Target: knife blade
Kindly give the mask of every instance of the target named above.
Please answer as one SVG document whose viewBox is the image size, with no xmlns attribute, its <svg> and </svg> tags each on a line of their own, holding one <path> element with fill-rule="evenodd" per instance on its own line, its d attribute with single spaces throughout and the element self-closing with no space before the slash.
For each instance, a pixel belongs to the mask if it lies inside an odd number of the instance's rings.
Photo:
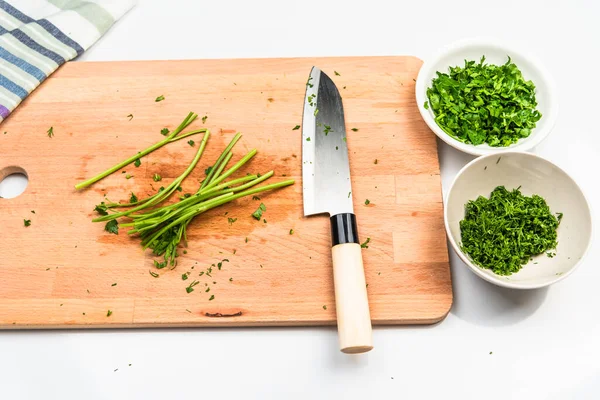
<svg viewBox="0 0 600 400">
<path fill-rule="evenodd" d="M 372 331 L 362 256 L 356 220 L 353 209 L 351 181 L 343 105 L 341 96 L 334 82 L 317 67 L 313 67 L 308 78 L 304 103 L 302 133 L 302 166 L 304 215 L 329 214 L 330 218 L 332 239 L 332 262 L 333 266 L 339 341 L 341 351 L 347 353 L 362 353 L 372 349 Z"/>
</svg>

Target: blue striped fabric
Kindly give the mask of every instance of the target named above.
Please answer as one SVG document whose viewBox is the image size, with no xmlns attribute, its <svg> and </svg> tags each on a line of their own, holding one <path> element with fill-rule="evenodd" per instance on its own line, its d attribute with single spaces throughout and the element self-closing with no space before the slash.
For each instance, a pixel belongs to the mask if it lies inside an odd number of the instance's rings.
<svg viewBox="0 0 600 400">
<path fill-rule="evenodd" d="M 133 0 L 96 0 L 92 2 L 81 0 L 60 1 L 50 0 L 38 0 L 30 3 L 20 0 L 0 0 L 0 123 L 4 120 L 29 94 L 62 64 L 80 55 L 92 44 L 122 15 L 133 6 Z M 32 9 L 36 5 L 48 10 L 45 15 L 41 15 L 39 9 Z M 38 16 L 33 19 L 28 13 Z"/>
</svg>

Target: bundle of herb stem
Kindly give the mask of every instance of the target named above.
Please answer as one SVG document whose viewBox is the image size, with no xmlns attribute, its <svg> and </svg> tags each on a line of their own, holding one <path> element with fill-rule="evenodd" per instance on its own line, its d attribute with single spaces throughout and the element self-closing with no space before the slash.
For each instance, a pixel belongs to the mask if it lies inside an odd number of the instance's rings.
<svg viewBox="0 0 600 400">
<path fill-rule="evenodd" d="M 233 156 L 232 149 L 242 136 L 238 132 L 212 166 L 206 169 L 207 175 L 194 195 L 183 198 L 178 202 L 162 206 L 159 205 L 169 199 L 183 181 L 194 169 L 200 160 L 211 133 L 206 129 L 195 130 L 179 135 L 198 115 L 190 113 L 172 133 L 160 142 L 116 165 L 91 179 L 76 185 L 77 189 L 85 188 L 145 155 L 165 145 L 199 133 L 204 134 L 194 158 L 188 168 L 168 186 L 150 197 L 130 203 L 103 203 L 95 208 L 102 215 L 92 221 L 114 223 L 119 218 L 129 218 L 129 222 L 121 223 L 121 227 L 131 228 L 127 233 L 131 235 L 139 235 L 144 249 L 151 248 L 155 254 L 164 256 L 164 262 L 154 264 L 159 268 L 164 268 L 167 264 L 176 267 L 177 248 L 182 239 L 187 243 L 187 227 L 195 217 L 211 209 L 245 196 L 254 195 L 261 192 L 280 188 L 294 184 L 294 180 L 287 180 L 267 185 L 255 187 L 273 176 L 274 172 L 270 171 L 264 174 L 250 175 L 225 181 L 256 155 L 257 150 L 253 149 L 227 170 L 226 168 Z M 112 209 L 125 209 L 117 212 Z"/>
</svg>

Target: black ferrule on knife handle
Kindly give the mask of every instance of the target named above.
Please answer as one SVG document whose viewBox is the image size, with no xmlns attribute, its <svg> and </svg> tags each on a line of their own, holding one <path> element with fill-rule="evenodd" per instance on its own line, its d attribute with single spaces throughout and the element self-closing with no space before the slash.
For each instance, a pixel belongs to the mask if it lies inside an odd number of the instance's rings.
<svg viewBox="0 0 600 400">
<path fill-rule="evenodd" d="M 331 227 L 332 246 L 347 243 L 355 243 L 359 244 L 358 232 L 357 227 L 356 218 L 353 213 L 342 213 L 330 217 Z"/>
</svg>

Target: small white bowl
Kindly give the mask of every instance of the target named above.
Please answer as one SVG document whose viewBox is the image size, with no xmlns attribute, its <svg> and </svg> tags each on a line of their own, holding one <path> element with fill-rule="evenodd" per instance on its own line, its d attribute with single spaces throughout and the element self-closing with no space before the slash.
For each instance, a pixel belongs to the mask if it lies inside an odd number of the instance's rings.
<svg viewBox="0 0 600 400">
<path fill-rule="evenodd" d="M 480 277 L 496 285 L 518 289 L 530 289 L 544 287 L 566 278 L 578 266 L 590 247 L 592 232 L 592 224 L 590 207 L 581 189 L 568 174 L 552 163 L 534 154 L 521 152 L 509 152 L 501 154 L 490 155 L 474 159 L 459 172 L 451 186 L 444 205 L 444 215 L 446 231 L 452 247 L 469 268 Z M 521 193 L 528 196 L 537 194 L 544 198 L 553 213 L 562 211 L 563 217 L 558 229 L 558 244 L 555 257 L 549 258 L 545 253 L 537 256 L 516 273 L 508 276 L 495 275 L 491 270 L 476 266 L 467 255 L 460 249 L 461 237 L 459 222 L 465 217 L 465 204 L 481 195 L 489 198 L 490 194 L 498 186 L 505 186 L 509 191 L 520 186 Z"/>
<path fill-rule="evenodd" d="M 551 77 L 541 64 L 528 53 L 524 53 L 497 41 L 489 39 L 470 39 L 454 43 L 446 47 L 431 59 L 426 61 L 421 68 L 416 81 L 416 98 L 418 107 L 422 117 L 433 132 L 441 139 L 452 147 L 472 155 L 480 155 L 495 154 L 510 151 L 525 151 L 530 150 L 541 142 L 550 132 L 555 124 L 558 112 L 557 94 Z M 443 131 L 435 122 L 432 108 L 425 109 L 424 104 L 428 99 L 426 92 L 431 85 L 432 80 L 437 77 L 436 72 L 448 73 L 448 67 L 463 66 L 465 59 L 479 61 L 484 54 L 488 64 L 503 65 L 507 60 L 508 55 L 521 71 L 525 79 L 533 81 L 536 87 L 536 99 L 538 103 L 537 109 L 541 112 L 542 116 L 529 136 L 520 140 L 516 143 L 506 147 L 492 147 L 486 144 L 474 145 L 461 142 L 455 139 Z"/>
</svg>

